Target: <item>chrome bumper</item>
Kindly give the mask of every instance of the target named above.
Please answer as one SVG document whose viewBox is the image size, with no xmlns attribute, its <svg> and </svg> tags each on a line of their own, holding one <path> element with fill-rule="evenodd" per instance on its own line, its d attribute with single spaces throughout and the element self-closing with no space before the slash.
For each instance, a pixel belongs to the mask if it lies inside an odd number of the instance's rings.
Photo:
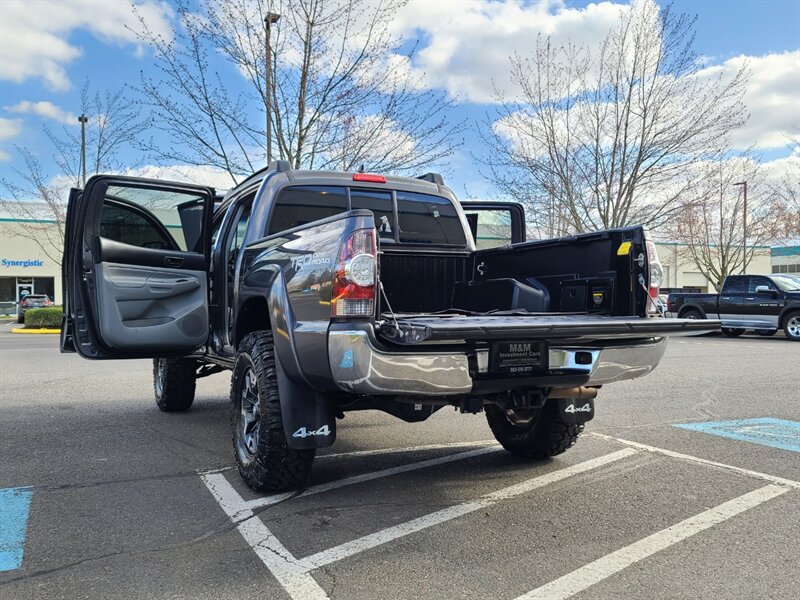
<svg viewBox="0 0 800 600">
<path fill-rule="evenodd" d="M 332 374 L 339 388 L 348 392 L 360 394 L 454 395 L 471 393 L 473 385 L 466 353 L 386 353 L 375 347 L 365 330 L 335 330 L 328 333 L 329 362 Z M 667 338 L 654 338 L 645 343 L 600 347 L 570 346 L 549 348 L 549 375 L 590 375 L 586 385 L 593 386 L 640 377 L 655 369 L 665 351 Z M 478 364 L 485 367 L 486 361 L 478 360 Z"/>
</svg>

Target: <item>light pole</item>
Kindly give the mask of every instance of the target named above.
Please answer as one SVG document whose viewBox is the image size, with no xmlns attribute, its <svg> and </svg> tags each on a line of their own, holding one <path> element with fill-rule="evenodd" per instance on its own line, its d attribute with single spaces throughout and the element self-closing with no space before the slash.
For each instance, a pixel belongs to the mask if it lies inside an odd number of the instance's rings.
<svg viewBox="0 0 800 600">
<path fill-rule="evenodd" d="M 89 119 L 82 113 L 78 118 L 81 125 L 81 154 L 82 176 L 83 187 L 85 188 L 86 184 L 86 149 L 85 130 L 85 126 Z"/>
<path fill-rule="evenodd" d="M 272 160 L 272 147 L 271 114 L 271 52 L 270 41 L 271 25 L 275 23 L 279 20 L 281 15 L 276 13 L 268 12 L 264 20 L 266 37 L 265 52 L 265 84 L 266 90 L 265 99 L 267 151 L 267 164 L 269 165 Z"/>
<path fill-rule="evenodd" d="M 746 261 L 747 245 L 747 188 L 748 190 L 747 180 L 742 182 L 734 183 L 734 186 L 743 186 L 743 243 L 742 241 L 743 249 L 743 255 L 742 274 L 744 274 L 746 270 L 747 260 Z"/>
</svg>

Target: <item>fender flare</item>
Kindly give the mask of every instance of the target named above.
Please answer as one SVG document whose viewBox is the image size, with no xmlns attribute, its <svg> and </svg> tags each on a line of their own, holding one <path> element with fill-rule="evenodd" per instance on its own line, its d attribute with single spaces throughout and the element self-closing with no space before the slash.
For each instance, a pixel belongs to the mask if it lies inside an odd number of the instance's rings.
<svg viewBox="0 0 800 600">
<path fill-rule="evenodd" d="M 778 322 L 778 330 L 784 327 L 786 315 L 792 312 L 800 311 L 800 302 L 792 301 L 792 303 L 788 303 L 784 306 L 779 315 Z"/>
<path fill-rule="evenodd" d="M 282 272 L 276 265 L 269 265 L 262 269 L 259 278 L 263 277 L 265 271 L 269 272 L 268 289 L 262 289 L 261 293 L 266 295 L 269 321 L 273 335 L 279 396 L 284 430 L 289 447 L 295 449 L 312 449 L 328 447 L 334 443 L 336 436 L 336 413 L 334 403 L 328 394 L 314 388 L 306 378 L 299 364 L 294 337 L 295 319 L 289 300 L 284 277 Z"/>
<path fill-rule="evenodd" d="M 706 319 L 707 317 L 706 311 L 699 305 L 694 303 L 685 304 L 681 306 L 678 312 L 678 318 L 682 318 L 681 314 L 686 312 L 688 310 L 697 310 L 701 315 L 703 319 Z"/>
</svg>

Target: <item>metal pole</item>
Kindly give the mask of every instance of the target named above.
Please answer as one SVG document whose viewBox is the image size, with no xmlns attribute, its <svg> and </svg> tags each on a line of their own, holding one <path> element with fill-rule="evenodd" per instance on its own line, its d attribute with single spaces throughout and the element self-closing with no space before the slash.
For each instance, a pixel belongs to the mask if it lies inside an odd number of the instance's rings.
<svg viewBox="0 0 800 600">
<path fill-rule="evenodd" d="M 84 189 L 86 185 L 86 149 L 85 130 L 85 126 L 89 119 L 83 114 L 82 114 L 77 118 L 81 124 L 81 154 L 82 176 L 82 180 Z"/>
<path fill-rule="evenodd" d="M 743 187 L 743 233 L 742 250 L 743 254 L 742 259 L 742 269 L 741 273 L 745 275 L 747 263 L 747 213 L 748 215 L 747 206 L 747 199 L 748 185 L 746 180 L 742 182 L 734 183 L 733 185 Z"/>
<path fill-rule="evenodd" d="M 266 33 L 265 56 L 265 82 L 266 92 L 265 96 L 266 130 L 267 156 L 267 164 L 269 165 L 272 161 L 272 140 L 271 113 L 271 38 L 271 24 L 275 23 L 280 19 L 280 14 L 268 12 L 264 20 Z"/>
</svg>

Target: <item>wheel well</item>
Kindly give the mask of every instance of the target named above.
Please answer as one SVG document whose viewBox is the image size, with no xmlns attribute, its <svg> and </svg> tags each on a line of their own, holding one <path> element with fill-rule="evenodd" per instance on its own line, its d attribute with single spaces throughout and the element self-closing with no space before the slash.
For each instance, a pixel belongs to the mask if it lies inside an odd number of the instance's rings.
<svg viewBox="0 0 800 600">
<path fill-rule="evenodd" d="M 233 344 L 236 349 L 243 338 L 248 334 L 254 331 L 267 330 L 271 328 L 269 317 L 268 307 L 266 299 L 262 297 L 254 297 L 247 300 L 240 308 L 237 314 Z"/>
<path fill-rule="evenodd" d="M 695 312 L 701 315 L 701 317 L 705 318 L 703 311 L 699 308 L 690 304 L 689 306 L 685 306 L 680 309 L 678 316 L 681 317 L 689 312 Z"/>
<path fill-rule="evenodd" d="M 800 313 L 800 309 L 794 308 L 790 308 L 792 309 L 787 310 L 781 315 L 779 324 L 779 328 L 783 328 L 786 326 L 786 322 L 790 316 L 796 313 Z"/>
</svg>

